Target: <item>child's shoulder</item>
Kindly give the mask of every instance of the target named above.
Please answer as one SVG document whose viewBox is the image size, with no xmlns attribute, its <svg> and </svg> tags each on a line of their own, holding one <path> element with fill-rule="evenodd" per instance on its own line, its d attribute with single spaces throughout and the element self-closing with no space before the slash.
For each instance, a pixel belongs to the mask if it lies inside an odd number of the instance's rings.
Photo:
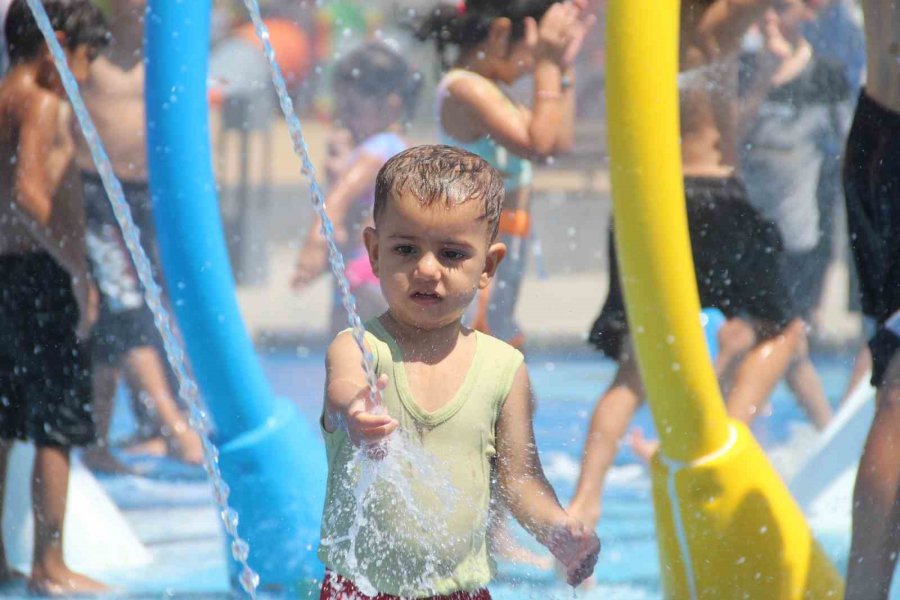
<svg viewBox="0 0 900 600">
<path fill-rule="evenodd" d="M 437 90 L 438 95 L 464 101 L 484 100 L 485 94 L 489 100 L 498 97 L 505 97 L 500 87 L 493 80 L 474 72 L 459 68 L 448 71 L 438 83 Z"/>
<path fill-rule="evenodd" d="M 517 349 L 506 342 L 486 333 L 478 331 L 474 331 L 479 346 L 481 350 L 480 354 L 483 360 L 493 363 L 503 364 L 510 368 L 517 368 L 524 363 L 524 355 Z"/>
<path fill-rule="evenodd" d="M 57 125 L 57 119 L 62 100 L 58 95 L 34 82 L 32 78 L 17 76 L 11 72 L 0 87 L 0 105 L 3 106 L 6 124 L 10 126 L 10 118 L 19 124 L 28 123 L 33 126 L 41 126 L 55 130 Z"/>
<path fill-rule="evenodd" d="M 353 329 L 348 327 L 337 334 L 331 342 L 328 347 L 326 356 L 329 360 L 334 358 L 352 356 L 358 359 L 361 355 L 359 348 Z M 364 332 L 364 344 L 369 351 L 375 351 L 375 345 L 380 341 L 386 343 L 386 334 L 378 319 L 375 318 L 363 324 Z"/>
</svg>

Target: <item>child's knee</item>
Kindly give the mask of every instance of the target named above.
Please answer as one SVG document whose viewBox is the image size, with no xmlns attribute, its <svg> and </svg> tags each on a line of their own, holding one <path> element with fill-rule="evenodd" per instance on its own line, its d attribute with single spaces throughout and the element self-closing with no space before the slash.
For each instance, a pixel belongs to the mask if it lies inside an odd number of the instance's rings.
<svg viewBox="0 0 900 600">
<path fill-rule="evenodd" d="M 726 321 L 720 328 L 717 335 L 720 355 L 733 356 L 742 354 L 750 350 L 756 342 L 756 335 L 751 325 L 745 321 L 734 318 Z"/>
<path fill-rule="evenodd" d="M 760 340 L 768 340 L 772 341 L 779 340 L 792 346 L 799 350 L 806 348 L 806 326 L 802 319 L 796 318 L 784 326 L 780 326 L 774 323 L 758 323 L 756 327 L 757 333 Z"/>
</svg>

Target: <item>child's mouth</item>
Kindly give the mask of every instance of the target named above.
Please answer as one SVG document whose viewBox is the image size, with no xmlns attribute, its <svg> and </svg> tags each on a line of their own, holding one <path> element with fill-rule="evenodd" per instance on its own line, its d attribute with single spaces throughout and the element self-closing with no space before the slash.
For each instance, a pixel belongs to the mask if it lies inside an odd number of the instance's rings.
<svg viewBox="0 0 900 600">
<path fill-rule="evenodd" d="M 425 305 L 434 305 L 442 300 L 441 296 L 435 292 L 413 292 L 410 296 L 415 303 Z"/>
</svg>

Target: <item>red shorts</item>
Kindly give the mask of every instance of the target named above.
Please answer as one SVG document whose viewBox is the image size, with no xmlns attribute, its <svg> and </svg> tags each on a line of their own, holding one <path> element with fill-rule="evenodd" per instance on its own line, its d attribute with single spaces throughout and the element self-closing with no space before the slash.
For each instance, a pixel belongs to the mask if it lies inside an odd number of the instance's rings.
<svg viewBox="0 0 900 600">
<path fill-rule="evenodd" d="M 320 600 L 399 600 L 401 597 L 380 593 L 375 596 L 364 595 L 352 581 L 330 571 L 326 571 L 325 578 L 321 589 Z M 471 592 L 461 591 L 446 595 L 432 596 L 422 600 L 492 600 L 487 588 Z"/>
</svg>

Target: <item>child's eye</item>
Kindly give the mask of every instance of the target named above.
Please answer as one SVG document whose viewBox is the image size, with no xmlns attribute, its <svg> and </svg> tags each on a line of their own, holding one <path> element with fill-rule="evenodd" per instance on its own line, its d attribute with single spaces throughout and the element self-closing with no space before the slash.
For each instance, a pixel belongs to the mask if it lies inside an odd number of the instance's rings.
<svg viewBox="0 0 900 600">
<path fill-rule="evenodd" d="M 415 252 L 415 248 L 410 245 L 399 245 L 394 248 L 395 252 L 400 255 L 407 256 L 412 254 Z"/>
<path fill-rule="evenodd" d="M 443 258 L 453 261 L 459 261 L 464 259 L 468 256 L 464 253 L 456 250 L 447 249 L 442 252 Z"/>
</svg>

